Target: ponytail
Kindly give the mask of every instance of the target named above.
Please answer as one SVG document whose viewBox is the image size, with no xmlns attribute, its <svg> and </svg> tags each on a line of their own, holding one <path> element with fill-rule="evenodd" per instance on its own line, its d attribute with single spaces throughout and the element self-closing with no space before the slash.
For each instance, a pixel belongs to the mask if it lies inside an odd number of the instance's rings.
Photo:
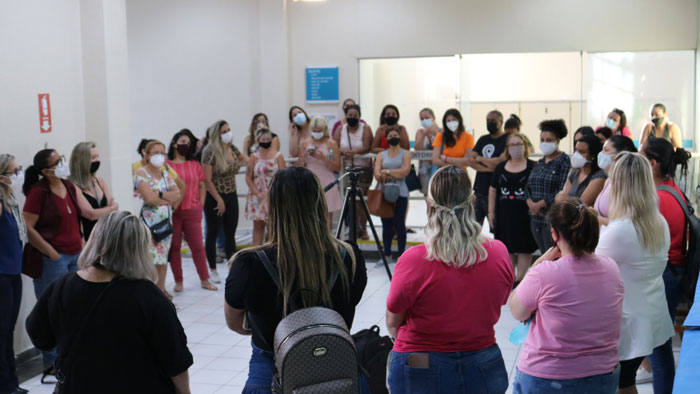
<svg viewBox="0 0 700 394">
<path fill-rule="evenodd" d="M 673 145 L 669 141 L 662 138 L 649 139 L 645 142 L 643 150 L 644 155 L 650 160 L 655 160 L 659 165 L 660 176 L 669 179 L 674 179 L 679 164 L 681 169 L 681 175 L 687 178 L 688 167 L 691 154 L 682 148 L 674 149 Z"/>
<path fill-rule="evenodd" d="M 688 174 L 689 161 L 691 157 L 691 153 L 680 147 L 676 149 L 671 158 L 671 176 L 674 176 L 677 169 L 679 165 L 681 169 L 681 176 L 686 178 Z"/>
<path fill-rule="evenodd" d="M 551 226 L 569 245 L 574 256 L 579 257 L 594 252 L 598 242 L 599 236 L 599 226 L 597 215 L 593 209 L 585 205 L 582 200 L 574 197 L 570 197 L 564 201 L 554 204 L 548 211 L 547 218 Z"/>
<path fill-rule="evenodd" d="M 521 120 L 520 119 L 517 115 L 513 114 L 511 114 L 509 118 L 506 121 L 504 125 L 504 129 L 515 129 L 519 131 L 522 124 Z"/>
<path fill-rule="evenodd" d="M 28 167 L 25 171 L 25 181 L 22 188 L 24 194 L 27 196 L 30 190 L 40 179 L 42 170 L 48 168 L 49 164 L 49 159 L 56 150 L 50 149 L 43 149 L 36 153 L 33 159 L 33 164 Z"/>
</svg>

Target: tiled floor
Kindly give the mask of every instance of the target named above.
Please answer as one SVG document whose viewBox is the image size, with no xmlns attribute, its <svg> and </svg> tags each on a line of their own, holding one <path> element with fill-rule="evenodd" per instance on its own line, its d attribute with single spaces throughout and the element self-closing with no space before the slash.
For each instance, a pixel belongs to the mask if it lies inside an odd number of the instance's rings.
<svg viewBox="0 0 700 394">
<path fill-rule="evenodd" d="M 187 334 L 190 351 L 194 356 L 194 364 L 190 370 L 191 389 L 193 394 L 226 393 L 240 393 L 247 377 L 248 361 L 251 351 L 250 338 L 241 336 L 231 331 L 226 327 L 223 314 L 223 283 L 217 292 L 207 291 L 199 288 L 199 283 L 191 259 L 184 259 L 183 264 L 185 283 L 185 292 L 176 294 L 174 301 L 178 309 L 178 314 Z M 382 267 L 376 267 L 374 262 L 368 262 L 368 283 L 362 300 L 358 307 L 353 327 L 353 332 L 377 323 L 385 334 L 385 302 L 389 289 L 389 281 Z M 496 326 L 496 337 L 503 354 L 510 377 L 513 376 L 520 348 L 508 342 L 509 333 L 517 324 L 505 305 L 500 320 Z M 30 390 L 34 394 L 53 393 L 53 385 L 41 385 L 38 376 L 22 383 L 22 387 Z M 651 384 L 638 385 L 639 393 L 653 393 Z M 219 269 L 222 276 L 227 270 L 222 264 Z M 169 274 L 168 289 L 172 288 L 172 278 Z"/>
</svg>

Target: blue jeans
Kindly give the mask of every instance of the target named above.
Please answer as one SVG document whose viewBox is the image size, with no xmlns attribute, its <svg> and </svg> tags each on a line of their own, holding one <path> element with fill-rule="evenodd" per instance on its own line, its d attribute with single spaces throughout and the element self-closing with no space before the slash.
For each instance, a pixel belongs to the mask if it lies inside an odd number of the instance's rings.
<svg viewBox="0 0 700 394">
<path fill-rule="evenodd" d="M 77 261 L 80 254 L 72 255 L 60 254 L 59 260 L 54 261 L 45 255 L 43 258 L 43 269 L 42 276 L 33 280 L 34 289 L 37 300 L 39 299 L 45 290 L 52 282 L 68 273 L 77 271 Z M 58 350 L 55 348 L 51 350 L 42 352 L 44 367 L 50 366 L 54 364 L 58 356 Z"/>
<path fill-rule="evenodd" d="M 652 366 L 653 382 L 653 386 L 655 394 L 666 393 L 672 393 L 675 375 L 675 362 L 672 347 L 672 338 L 659 347 L 654 348 L 653 353 L 649 357 Z M 669 262 L 662 276 L 664 282 L 666 298 L 670 316 L 675 324 L 675 316 L 677 308 L 680 302 L 680 282 L 686 271 L 686 267 L 678 267 L 672 266 Z"/>
<path fill-rule="evenodd" d="M 388 382 L 391 394 L 454 393 L 504 393 L 508 386 L 508 377 L 504 362 L 499 347 L 495 344 L 487 348 L 479 351 L 442 353 L 434 352 L 420 352 L 429 354 L 429 368 L 417 368 L 408 366 L 408 358 L 411 353 L 391 352 Z"/>
<path fill-rule="evenodd" d="M 402 255 L 405 249 L 407 234 L 406 223 L 406 213 L 408 205 L 408 201 L 407 197 L 399 197 L 395 204 L 394 215 L 392 218 L 382 218 L 382 233 L 384 252 L 384 256 L 391 256 L 391 250 L 394 232 L 397 234 L 398 250 L 398 256 Z"/>
<path fill-rule="evenodd" d="M 615 394 L 618 388 L 620 369 L 619 364 L 613 372 L 586 377 L 573 379 L 549 379 L 536 377 L 529 375 L 517 370 L 513 390 L 513 394 L 525 394 L 529 393 L 544 394 L 554 393 L 561 394 Z"/>
<path fill-rule="evenodd" d="M 0 274 L 0 392 L 10 392 L 14 390 L 18 387 L 18 379 L 16 375 L 15 361 L 15 357 L 13 345 L 13 336 L 19 312 L 22 293 L 22 280 L 20 274 L 14 275 Z"/>
</svg>

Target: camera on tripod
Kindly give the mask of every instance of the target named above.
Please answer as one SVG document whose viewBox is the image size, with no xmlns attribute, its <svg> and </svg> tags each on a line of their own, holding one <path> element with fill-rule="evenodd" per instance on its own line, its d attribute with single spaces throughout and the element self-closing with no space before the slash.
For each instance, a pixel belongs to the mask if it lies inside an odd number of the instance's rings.
<svg viewBox="0 0 700 394">
<path fill-rule="evenodd" d="M 345 169 L 345 172 L 349 178 L 351 182 L 356 183 L 361 175 L 362 175 L 364 171 L 363 168 L 359 167 L 349 168 L 349 167 Z"/>
</svg>

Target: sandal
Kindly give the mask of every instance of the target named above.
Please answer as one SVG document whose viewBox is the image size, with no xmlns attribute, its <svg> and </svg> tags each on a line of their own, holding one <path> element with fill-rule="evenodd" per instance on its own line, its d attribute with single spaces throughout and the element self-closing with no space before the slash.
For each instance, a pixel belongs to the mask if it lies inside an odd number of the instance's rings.
<svg viewBox="0 0 700 394">
<path fill-rule="evenodd" d="M 172 301 L 173 297 L 169 292 L 166 291 L 168 290 L 163 289 L 163 292 L 167 298 L 171 301 Z"/>
<path fill-rule="evenodd" d="M 180 283 L 175 283 L 174 288 L 173 286 L 173 291 L 176 292 L 182 292 L 184 290 L 184 286 L 182 282 L 178 282 Z"/>
<path fill-rule="evenodd" d="M 218 289 L 216 286 L 207 280 L 208 281 L 202 281 L 201 286 L 203 289 L 213 291 L 217 291 Z"/>
</svg>

